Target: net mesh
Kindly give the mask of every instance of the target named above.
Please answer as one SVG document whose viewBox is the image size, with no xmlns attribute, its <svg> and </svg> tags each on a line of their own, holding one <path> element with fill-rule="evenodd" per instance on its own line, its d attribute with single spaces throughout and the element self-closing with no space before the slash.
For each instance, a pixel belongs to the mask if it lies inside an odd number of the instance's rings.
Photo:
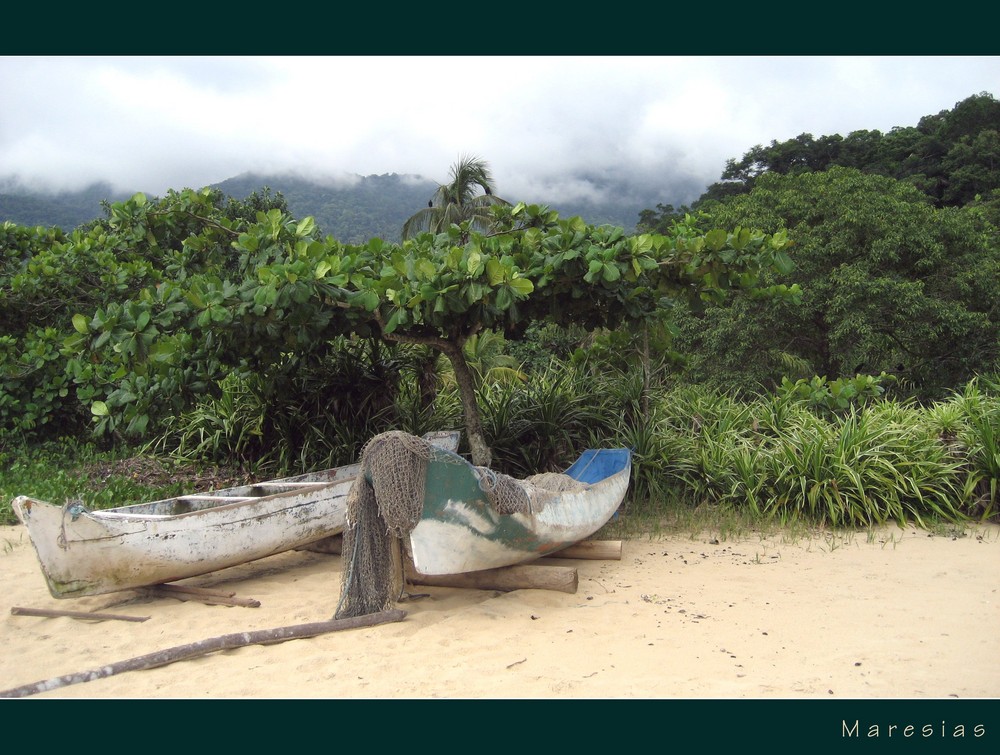
<svg viewBox="0 0 1000 755">
<path fill-rule="evenodd" d="M 359 472 L 348 494 L 342 553 L 346 563 L 341 575 L 341 594 L 335 617 L 340 619 L 388 610 L 398 597 L 403 584 L 402 561 L 394 551 L 415 527 L 421 518 L 428 462 L 434 455 L 437 460 L 460 465 L 468 465 L 460 456 L 436 450 L 427 440 L 401 431 L 390 431 L 374 437 L 362 448 Z M 561 473 L 542 473 L 520 480 L 484 467 L 470 465 L 486 498 L 497 513 L 507 515 L 540 511 L 550 499 L 565 491 L 584 489 L 587 485 Z"/>
</svg>

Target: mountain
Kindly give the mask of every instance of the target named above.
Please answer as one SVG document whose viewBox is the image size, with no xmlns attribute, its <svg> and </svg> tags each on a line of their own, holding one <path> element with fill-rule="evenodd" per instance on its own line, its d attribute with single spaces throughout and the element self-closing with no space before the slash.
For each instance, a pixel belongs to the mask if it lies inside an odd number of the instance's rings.
<svg viewBox="0 0 1000 755">
<path fill-rule="evenodd" d="M 346 243 L 361 243 L 375 236 L 396 243 L 404 221 L 427 204 L 438 183 L 420 176 L 392 174 L 362 176 L 352 175 L 322 180 L 289 175 L 245 173 L 212 185 L 227 196 L 242 199 L 265 188 L 283 196 L 292 215 L 297 218 L 313 216 L 322 232 Z M 66 231 L 103 216 L 102 201 L 118 202 L 128 198 L 135 192 L 114 191 L 109 184 L 96 183 L 80 191 L 52 193 L 31 191 L 10 180 L 0 184 L 0 221 L 8 220 L 21 225 L 58 226 Z M 537 198 L 504 197 L 509 200 L 546 204 L 564 217 L 579 215 L 592 224 L 612 224 L 633 232 L 641 210 L 653 207 L 664 198 L 655 194 L 645 197 L 633 188 L 619 184 L 601 187 L 601 195 L 609 199 L 556 203 Z"/>
<path fill-rule="evenodd" d="M 426 204 L 438 184 L 422 178 L 395 174 L 360 176 L 346 176 L 341 179 L 321 181 L 291 176 L 246 173 L 213 185 L 229 197 L 244 198 L 264 187 L 271 189 L 272 194 L 280 192 L 286 201 L 290 212 L 295 218 L 314 217 L 321 231 L 345 243 L 362 243 L 374 237 L 398 242 L 400 229 L 407 218 Z"/>
<path fill-rule="evenodd" d="M 23 226 L 56 226 L 68 230 L 99 217 L 103 217 L 102 201 L 118 202 L 127 199 L 133 192 L 116 191 L 107 183 L 97 182 L 79 191 L 65 191 L 50 193 L 30 191 L 13 180 L 0 183 L 0 221 L 10 221 Z"/>
</svg>

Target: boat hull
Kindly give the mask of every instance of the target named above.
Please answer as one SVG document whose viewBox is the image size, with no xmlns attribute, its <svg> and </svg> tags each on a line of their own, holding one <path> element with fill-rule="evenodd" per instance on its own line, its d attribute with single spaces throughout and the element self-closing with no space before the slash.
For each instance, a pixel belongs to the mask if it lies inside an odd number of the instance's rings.
<svg viewBox="0 0 1000 755">
<path fill-rule="evenodd" d="M 341 467 L 262 483 L 105 510 L 88 511 L 80 504 L 60 506 L 23 495 L 12 501 L 14 511 L 27 530 L 52 597 L 73 598 L 151 586 L 200 575 L 302 547 L 341 532 L 345 525 L 347 495 L 359 470 L 358 463 Z M 436 433 L 426 437 L 434 444 L 451 449 L 457 447 L 459 433 Z"/>
<path fill-rule="evenodd" d="M 565 474 L 588 484 L 585 489 L 568 491 L 533 501 L 529 512 L 500 514 L 487 497 L 472 466 L 459 463 L 436 451 L 428 465 L 422 515 L 408 537 L 409 552 L 415 571 L 428 576 L 465 573 L 520 564 L 555 552 L 592 535 L 611 519 L 620 506 L 628 487 L 631 469 L 630 452 L 624 448 L 587 451 Z"/>
</svg>

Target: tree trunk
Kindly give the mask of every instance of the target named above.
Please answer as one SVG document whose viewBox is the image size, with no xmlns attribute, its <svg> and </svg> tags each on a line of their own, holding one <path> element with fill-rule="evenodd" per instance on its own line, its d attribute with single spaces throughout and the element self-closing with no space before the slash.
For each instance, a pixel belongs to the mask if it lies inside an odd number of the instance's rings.
<svg viewBox="0 0 1000 755">
<path fill-rule="evenodd" d="M 492 453 L 486 441 L 483 433 L 476 393 L 475 380 L 464 355 L 463 347 L 468 336 L 457 337 L 453 340 L 435 336 L 417 336 L 393 333 L 387 333 L 385 324 L 376 312 L 376 317 L 386 338 L 398 342 L 425 345 L 445 354 L 452 364 L 463 408 L 466 432 L 474 465 L 488 467 L 492 460 Z"/>
<path fill-rule="evenodd" d="M 417 365 L 417 380 L 420 410 L 431 410 L 437 397 L 437 385 L 438 377 L 436 367 L 438 356 L 438 351 L 432 348 L 428 348 L 428 353 L 419 359 Z"/>
<path fill-rule="evenodd" d="M 461 343 L 457 344 L 448 343 L 446 348 L 442 348 L 452 364 L 462 404 L 466 430 L 473 462 L 477 466 L 489 467 L 492 459 L 492 454 L 483 433 L 474 380 L 472 373 L 465 358 Z"/>
</svg>

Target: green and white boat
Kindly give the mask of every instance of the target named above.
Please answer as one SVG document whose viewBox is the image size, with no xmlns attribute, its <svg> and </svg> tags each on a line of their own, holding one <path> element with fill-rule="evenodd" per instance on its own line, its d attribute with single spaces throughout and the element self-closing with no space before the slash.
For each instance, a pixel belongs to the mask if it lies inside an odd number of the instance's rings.
<svg viewBox="0 0 1000 755">
<path fill-rule="evenodd" d="M 348 504 L 348 525 L 345 530 L 344 557 L 352 558 L 351 549 L 384 539 L 387 532 L 401 541 L 416 573 L 427 575 L 459 574 L 520 564 L 555 552 L 590 537 L 609 521 L 620 507 L 629 485 L 632 453 L 626 448 L 588 449 L 562 473 L 542 473 L 520 480 L 471 463 L 453 451 L 437 447 L 409 434 L 394 432 L 374 437 L 362 453 L 361 468 Z M 373 553 L 386 551 L 383 546 L 372 545 Z"/>
<path fill-rule="evenodd" d="M 621 505 L 629 484 L 632 456 L 627 448 L 587 449 L 560 475 L 538 475 L 504 485 L 502 477 L 458 459 L 448 451 L 435 449 L 428 464 L 423 509 L 419 521 L 409 535 L 409 551 L 416 572 L 428 575 L 456 574 L 519 564 L 553 553 L 587 538 L 596 532 L 612 518 Z M 522 494 L 507 495 L 514 502 L 512 511 L 498 511 L 498 495 L 505 488 L 517 487 Z"/>
</svg>

